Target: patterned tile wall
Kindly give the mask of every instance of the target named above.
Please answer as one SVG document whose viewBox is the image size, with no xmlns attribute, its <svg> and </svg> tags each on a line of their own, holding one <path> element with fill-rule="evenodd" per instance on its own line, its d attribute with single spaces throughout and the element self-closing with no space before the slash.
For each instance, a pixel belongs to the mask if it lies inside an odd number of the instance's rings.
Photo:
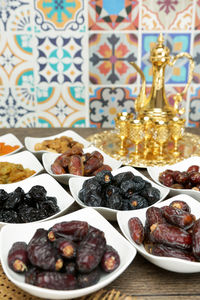
<svg viewBox="0 0 200 300">
<path fill-rule="evenodd" d="M 192 83 L 182 102 L 188 127 L 200 127 L 200 0 L 62 0 L 0 0 L 0 127 L 114 127 L 114 118 L 117 112 L 126 111 L 135 113 L 134 104 L 140 88 L 140 78 L 129 62 L 134 60 L 144 72 L 147 85 L 147 95 L 150 90 L 152 82 L 152 70 L 148 52 L 155 43 L 160 32 L 164 34 L 165 42 L 173 56 L 181 52 L 189 52 L 195 60 L 195 67 Z M 185 59 L 179 59 L 173 68 L 167 66 L 165 75 L 166 93 L 170 104 L 173 105 L 173 95 L 183 90 L 188 78 L 189 62 Z"/>
</svg>

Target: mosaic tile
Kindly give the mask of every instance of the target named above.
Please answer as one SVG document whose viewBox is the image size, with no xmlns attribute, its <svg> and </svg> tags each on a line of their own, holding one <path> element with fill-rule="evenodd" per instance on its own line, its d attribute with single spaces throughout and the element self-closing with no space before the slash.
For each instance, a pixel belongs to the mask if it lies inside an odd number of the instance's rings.
<svg viewBox="0 0 200 300">
<path fill-rule="evenodd" d="M 195 15 L 195 28 L 193 29 L 200 30 L 200 0 L 196 0 Z"/>
<path fill-rule="evenodd" d="M 1 0 L 0 3 L 0 23 L 4 26 L 2 26 L 4 30 L 13 30 L 15 31 L 16 29 L 20 31 L 22 30 L 24 31 L 28 31 L 31 29 L 30 24 L 30 6 L 29 8 L 30 3 L 29 1 L 17 0 Z M 20 17 L 20 19 L 17 18 Z"/>
<path fill-rule="evenodd" d="M 135 1 L 125 0 L 124 1 L 114 0 L 105 1 L 101 0 L 90 0 L 88 6 L 88 22 L 89 30 L 138 30 L 139 16 L 139 1 Z"/>
<path fill-rule="evenodd" d="M 49 1 L 41 0 L 34 0 L 35 19 L 36 29 L 38 31 L 50 31 L 48 30 L 64 31 L 66 30 L 84 32 L 86 27 L 85 20 L 85 0 L 47 0 Z"/>
<path fill-rule="evenodd" d="M 200 87 L 192 86 L 191 87 L 190 101 L 189 106 L 189 117 L 188 126 L 191 127 L 200 127 Z"/>
<path fill-rule="evenodd" d="M 155 30 L 175 30 L 179 31 L 184 30 L 191 30 L 192 26 L 193 12 L 193 0 L 183 0 L 179 1 L 175 0 L 161 0 L 157 1 L 147 0 L 142 0 L 142 14 L 141 18 L 142 28 L 144 30 L 150 31 Z"/>
<path fill-rule="evenodd" d="M 89 111 L 90 119 L 90 127 L 95 127 L 99 128 L 104 127 L 114 127 L 115 124 L 114 119 L 117 113 L 125 111 L 134 113 L 135 115 L 134 103 L 138 93 L 137 86 L 130 87 L 132 88 L 126 87 L 103 87 L 105 88 L 100 87 L 98 88 L 90 87 Z"/>
<path fill-rule="evenodd" d="M 8 88 L 0 87 L 0 96 L 1 100 L 0 105 L 0 127 L 5 127 L 9 128 L 14 127 L 14 128 L 21 127 L 35 127 L 37 122 L 36 111 L 36 104 L 34 94 L 34 90 L 30 88 L 16 87 Z M 34 125 L 33 122 L 34 117 L 35 119 Z"/>
<path fill-rule="evenodd" d="M 195 62 L 195 68 L 193 74 L 193 82 L 196 83 L 200 83 L 200 33 L 198 33 L 194 36 L 193 53 L 193 58 Z"/>
<path fill-rule="evenodd" d="M 3 45 L 0 46 L 0 85 L 10 86 L 11 85 L 20 85 L 24 86 L 29 85 L 33 86 L 34 82 L 33 81 L 33 66 L 32 43 L 32 38 L 33 38 L 31 34 L 26 34 L 8 35 L 5 39 L 3 32 L 0 36 L 0 39 Z"/>
<path fill-rule="evenodd" d="M 86 114 L 85 101 L 86 96 L 85 93 L 85 87 L 81 86 L 69 87 L 65 85 L 61 87 L 51 87 L 47 86 L 41 86 L 36 88 L 36 94 L 39 112 L 38 115 L 39 123 L 44 126 L 51 127 L 85 127 Z"/>
<path fill-rule="evenodd" d="M 187 33 L 170 33 L 164 35 L 165 45 L 169 48 L 171 56 L 175 56 L 181 52 L 185 52 L 190 53 L 190 45 L 191 35 Z M 175 84 L 182 84 L 187 83 L 188 77 L 189 64 L 187 58 L 183 58 L 178 60 L 173 67 L 166 66 L 165 77 L 165 82 Z M 156 42 L 158 37 L 158 33 L 152 34 L 142 34 L 142 61 L 141 66 L 145 76 L 147 83 L 152 83 L 152 64 L 149 59 L 150 53 L 150 49 L 154 46 Z"/>
<path fill-rule="evenodd" d="M 37 74 L 36 83 L 52 83 L 56 85 L 66 83 L 83 83 L 84 81 L 83 75 L 84 63 L 84 57 L 86 57 L 84 53 L 85 44 L 83 35 L 75 36 L 69 36 L 66 34 L 62 36 L 60 35 L 49 36 L 39 35 L 36 36 L 37 42 L 36 40 L 37 48 L 36 53 L 37 63 Z"/>
<path fill-rule="evenodd" d="M 128 63 L 132 61 L 137 61 L 137 55 L 138 39 L 137 35 L 133 34 L 113 34 L 91 34 L 89 42 L 89 58 L 90 62 L 89 69 L 90 82 L 93 84 L 131 84 L 135 82 L 137 78 L 136 72 L 133 67 Z"/>
</svg>

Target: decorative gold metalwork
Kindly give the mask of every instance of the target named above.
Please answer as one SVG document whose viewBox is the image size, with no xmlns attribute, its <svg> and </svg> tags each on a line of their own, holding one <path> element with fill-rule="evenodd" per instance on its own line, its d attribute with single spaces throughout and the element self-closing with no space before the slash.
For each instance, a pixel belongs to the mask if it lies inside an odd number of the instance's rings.
<svg viewBox="0 0 200 300">
<path fill-rule="evenodd" d="M 142 120 L 137 119 L 136 120 L 132 120 L 129 124 L 129 137 L 130 141 L 134 143 L 135 145 L 135 151 L 131 153 L 130 152 L 130 156 L 133 160 L 137 160 L 140 156 L 139 151 L 139 143 L 143 141 L 144 137 L 144 124 L 140 121 Z"/>
<path fill-rule="evenodd" d="M 145 168 L 149 166 L 162 166 L 166 164 L 173 164 L 177 162 L 192 156 L 200 156 L 200 136 L 186 132 L 182 138 L 178 142 L 178 150 L 180 154 L 177 158 L 173 154 L 174 144 L 172 140 L 168 140 L 165 144 L 165 151 L 163 152 L 168 153 L 167 158 L 163 160 L 159 160 L 150 153 L 149 152 L 146 158 L 140 157 L 140 159 L 133 161 L 128 154 L 122 158 L 118 153 L 120 146 L 119 138 L 114 130 L 105 130 L 103 132 L 91 135 L 86 139 L 90 142 L 95 146 L 103 151 L 112 157 L 118 160 L 121 160 L 124 165 L 129 165 L 135 167 L 141 168 Z M 135 146 L 133 143 L 128 146 L 129 153 L 135 150 Z M 143 153 L 144 145 L 140 144 L 140 152 Z"/>
</svg>

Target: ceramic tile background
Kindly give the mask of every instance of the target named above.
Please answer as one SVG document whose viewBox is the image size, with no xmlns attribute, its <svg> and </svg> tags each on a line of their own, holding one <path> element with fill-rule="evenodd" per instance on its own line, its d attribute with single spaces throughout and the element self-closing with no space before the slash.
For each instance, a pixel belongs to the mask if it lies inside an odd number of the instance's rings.
<svg viewBox="0 0 200 300">
<path fill-rule="evenodd" d="M 191 54 L 195 61 L 195 69 L 192 83 L 182 103 L 186 110 L 187 126 L 200 127 L 200 0 L 86 0 L 0 0 L 0 127 L 113 127 L 115 114 L 122 111 L 130 111 L 134 113 L 134 101 L 138 94 L 140 85 L 140 79 L 134 69 L 130 66 L 129 61 L 135 61 L 142 69 L 146 78 L 148 94 L 152 81 L 152 72 L 149 60 L 149 52 L 161 31 L 164 35 L 166 43 L 173 55 L 183 51 Z M 182 90 L 188 79 L 188 60 L 182 59 L 176 63 L 175 68 L 166 68 L 166 91 L 169 102 L 173 105 L 173 95 Z"/>
</svg>

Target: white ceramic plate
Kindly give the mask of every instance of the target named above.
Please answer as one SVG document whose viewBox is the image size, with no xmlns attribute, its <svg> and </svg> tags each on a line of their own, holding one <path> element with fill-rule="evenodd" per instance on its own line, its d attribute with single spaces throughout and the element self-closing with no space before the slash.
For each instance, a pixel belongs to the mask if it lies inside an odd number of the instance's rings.
<svg viewBox="0 0 200 300">
<path fill-rule="evenodd" d="M 192 165 L 196 165 L 200 166 L 200 157 L 196 156 L 193 156 L 177 163 L 172 165 L 167 165 L 160 167 L 148 167 L 147 170 L 152 179 L 159 185 L 164 187 L 164 185 L 163 184 L 159 182 L 159 174 L 164 171 L 168 169 L 174 170 L 185 171 Z M 177 189 L 171 188 L 169 187 L 171 197 L 172 196 L 179 194 L 185 194 L 189 195 L 199 201 L 200 201 L 200 192 L 190 189 Z"/>
<path fill-rule="evenodd" d="M 117 220 L 121 230 L 124 235 L 132 244 L 138 251 L 139 253 L 149 261 L 159 267 L 169 271 L 180 273 L 191 273 L 200 272 L 200 262 L 192 262 L 185 260 L 176 258 L 156 256 L 148 253 L 145 249 L 143 245 L 137 245 L 132 239 L 129 232 L 128 225 L 128 220 L 133 217 L 138 217 L 142 222 L 144 226 L 146 218 L 146 212 L 147 208 L 142 210 L 137 210 L 125 212 L 121 211 L 117 213 Z M 191 213 L 195 215 L 197 219 L 200 217 L 200 203 L 193 198 L 185 194 L 181 194 L 159 203 L 156 203 L 155 207 L 161 207 L 165 205 L 169 205 L 172 201 L 177 200 L 182 200 L 188 203 L 191 208 Z"/>
<path fill-rule="evenodd" d="M 42 165 L 38 160 L 31 152 L 27 151 L 23 151 L 18 153 L 4 157 L 5 156 L 0 156 L 0 162 L 8 162 L 16 164 L 21 164 L 24 168 L 29 168 L 30 170 L 34 170 L 36 173 L 29 177 L 25 179 L 23 180 L 25 180 L 38 174 L 43 170 L 43 166 Z M 0 186 L 2 189 L 4 185 L 11 185 L 15 183 L 10 183 L 8 184 L 0 184 Z"/>
<path fill-rule="evenodd" d="M 4 226 L 1 231 L 0 240 L 0 258 L 3 269 L 7 277 L 18 287 L 34 296 L 50 299 L 71 299 L 83 296 L 95 292 L 108 285 L 125 271 L 136 255 L 136 250 L 116 229 L 97 212 L 91 208 L 85 208 L 64 216 L 60 217 L 55 220 L 51 220 L 43 223 L 20 225 L 17 226 L 11 225 Z M 91 225 L 96 227 L 103 231 L 104 231 L 107 243 L 113 246 L 118 251 L 121 262 L 118 268 L 111 273 L 106 274 L 102 274 L 100 281 L 94 285 L 86 288 L 65 291 L 61 290 L 53 290 L 34 286 L 24 282 L 24 276 L 14 272 L 8 267 L 7 260 L 8 252 L 14 242 L 19 241 L 24 241 L 28 243 L 37 229 L 42 228 L 48 229 L 56 223 L 63 221 L 69 221 L 71 220 L 79 220 L 86 221 Z"/>
<path fill-rule="evenodd" d="M 41 143 L 45 140 L 52 140 L 59 137 L 64 136 L 71 137 L 73 140 L 83 144 L 84 147 L 88 147 L 91 143 L 89 142 L 85 139 L 75 132 L 71 130 L 68 130 L 52 136 L 43 137 L 39 138 L 35 137 L 25 137 L 24 141 L 26 149 L 28 150 L 36 155 L 38 159 L 41 159 L 43 153 L 48 153 L 50 152 L 45 150 L 35 151 L 34 148 L 37 143 Z"/>
<path fill-rule="evenodd" d="M 165 199 L 169 192 L 169 189 L 165 187 L 164 188 L 156 184 L 147 178 L 138 171 L 132 167 L 128 166 L 126 166 L 113 171 L 112 170 L 112 174 L 115 175 L 120 173 L 125 172 L 131 171 L 134 175 L 139 176 L 140 176 L 145 180 L 151 183 L 153 187 L 158 188 L 156 189 L 160 190 L 161 196 L 160 200 L 158 202 L 163 201 L 161 200 Z M 89 178 L 78 177 L 80 178 L 74 179 L 76 178 L 70 178 L 69 183 L 69 185 L 70 191 L 73 197 L 76 201 L 81 207 L 88 207 L 79 199 L 78 194 L 82 187 L 84 181 L 88 179 Z M 105 207 L 94 207 L 97 211 L 103 215 L 107 220 L 116 220 L 116 215 L 119 210 L 117 210 Z M 143 210 L 145 209 L 141 209 L 139 210 Z"/>
<path fill-rule="evenodd" d="M 15 146 L 15 145 L 19 146 L 19 148 L 7 154 L 1 155 L 0 157 L 3 157 L 8 156 L 14 154 L 22 149 L 24 146 L 16 136 L 11 133 L 7 134 L 0 136 L 0 143 L 5 143 L 5 145 Z"/>
<path fill-rule="evenodd" d="M 45 219 L 33 222 L 29 222 L 32 223 L 30 224 L 37 223 L 55 218 L 64 214 L 68 209 L 74 202 L 74 200 L 70 194 L 53 178 L 50 175 L 46 174 L 41 174 L 27 179 L 20 182 L 15 182 L 17 183 L 3 185 L 3 189 L 7 192 L 9 193 L 14 191 L 17 187 L 21 187 L 24 191 L 26 194 L 33 186 L 37 185 L 41 185 L 45 188 L 47 192 L 47 196 L 57 197 L 57 204 L 60 210 L 59 212 Z M 11 224 L 11 223 L 0 222 L 0 227 L 1 229 L 4 225 Z M 20 224 L 14 224 L 18 226 Z M 2 189 L 2 184 L 1 187 Z"/>
<path fill-rule="evenodd" d="M 42 155 L 42 159 L 43 165 L 47 173 L 48 173 L 55 178 L 55 179 L 64 184 L 68 184 L 69 179 L 73 177 L 75 178 L 79 178 L 80 176 L 75 175 L 71 174 L 65 174 L 57 175 L 52 172 L 51 167 L 55 160 L 60 154 L 54 153 L 46 153 Z M 100 150 L 93 146 L 89 146 L 91 147 L 85 148 L 84 147 L 83 152 L 86 153 L 91 153 L 96 150 L 102 154 L 104 158 L 104 164 L 109 165 L 112 169 L 113 170 L 118 169 L 122 164 L 120 161 L 116 160 L 103 152 L 104 151 Z M 85 178 L 89 178 L 87 177 L 82 177 Z"/>
</svg>

